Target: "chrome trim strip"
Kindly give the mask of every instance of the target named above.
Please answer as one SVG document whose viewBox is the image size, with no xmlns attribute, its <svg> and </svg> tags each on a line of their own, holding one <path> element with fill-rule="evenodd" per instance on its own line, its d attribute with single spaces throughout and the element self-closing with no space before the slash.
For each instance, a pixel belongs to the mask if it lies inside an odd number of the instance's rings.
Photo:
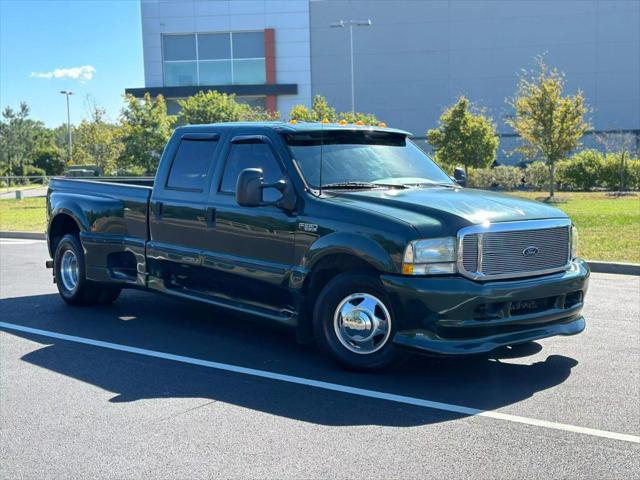
<svg viewBox="0 0 640 480">
<path fill-rule="evenodd" d="M 568 246 L 567 263 L 561 267 L 534 271 L 493 275 L 486 275 L 481 273 L 482 267 L 482 250 L 483 234 L 488 233 L 514 231 L 539 230 L 562 227 L 566 227 L 570 229 L 572 224 L 570 218 L 564 218 L 560 219 L 528 220 L 488 224 L 474 225 L 460 229 L 457 234 L 458 252 L 457 267 L 460 274 L 472 280 L 481 281 L 520 278 L 549 274 L 568 270 L 571 265 L 571 242 Z M 464 268 L 463 257 L 464 259 L 463 242 L 464 237 L 470 234 L 478 234 L 478 272 L 469 272 Z M 569 234 L 571 237 L 571 230 Z"/>
<path fill-rule="evenodd" d="M 480 272 L 482 271 L 483 257 L 483 251 L 484 235 L 481 233 L 477 235 L 477 271 Z"/>
</svg>

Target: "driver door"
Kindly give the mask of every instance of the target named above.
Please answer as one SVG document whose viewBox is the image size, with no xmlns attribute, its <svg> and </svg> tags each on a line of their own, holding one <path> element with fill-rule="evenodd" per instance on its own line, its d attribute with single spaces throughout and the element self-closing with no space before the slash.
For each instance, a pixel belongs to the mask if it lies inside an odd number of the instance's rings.
<svg viewBox="0 0 640 480">
<path fill-rule="evenodd" d="M 256 308 L 264 309 L 276 315 L 288 315 L 288 311 L 293 309 L 293 299 L 288 287 L 288 278 L 294 262 L 294 240 L 296 224 L 296 215 L 275 206 L 243 207 L 238 204 L 235 197 L 236 182 L 241 171 L 248 168 L 262 169 L 265 183 L 274 183 L 286 177 L 282 161 L 268 136 L 252 134 L 238 130 L 231 141 L 217 188 L 212 191 L 208 205 L 216 210 L 215 228 L 209 231 L 206 240 L 207 248 L 203 266 L 215 270 L 216 292 L 232 300 L 238 301 Z M 263 201 L 274 201 L 280 198 L 281 192 L 270 188 L 263 191 Z"/>
</svg>

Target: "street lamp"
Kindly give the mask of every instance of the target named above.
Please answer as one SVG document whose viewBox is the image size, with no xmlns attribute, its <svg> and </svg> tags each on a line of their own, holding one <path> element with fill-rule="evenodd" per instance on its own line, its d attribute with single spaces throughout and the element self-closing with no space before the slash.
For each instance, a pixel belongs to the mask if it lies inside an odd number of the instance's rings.
<svg viewBox="0 0 640 480">
<path fill-rule="evenodd" d="M 70 121 L 70 115 L 69 96 L 74 94 L 70 91 L 64 90 L 59 92 L 66 96 L 67 114 L 68 141 L 68 151 L 69 163 L 72 159 L 72 135 Z"/>
<path fill-rule="evenodd" d="M 342 19 L 330 25 L 331 28 L 343 28 L 348 25 L 350 34 L 350 62 L 351 84 L 351 107 L 352 113 L 355 113 L 355 98 L 354 75 L 354 67 L 353 44 L 353 26 L 360 27 L 371 26 L 372 23 L 370 19 L 364 20 L 342 20 Z"/>
</svg>

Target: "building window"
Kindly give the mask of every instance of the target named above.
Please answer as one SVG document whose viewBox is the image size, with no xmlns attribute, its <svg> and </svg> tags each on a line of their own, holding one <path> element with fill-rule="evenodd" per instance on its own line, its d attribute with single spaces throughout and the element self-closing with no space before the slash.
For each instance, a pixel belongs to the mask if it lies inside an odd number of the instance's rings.
<svg viewBox="0 0 640 480">
<path fill-rule="evenodd" d="M 201 33 L 182 35 L 163 35 L 162 42 L 163 49 L 164 85 L 169 86 L 264 84 L 266 80 L 264 40 L 264 32 L 232 32 L 228 33 Z"/>
</svg>

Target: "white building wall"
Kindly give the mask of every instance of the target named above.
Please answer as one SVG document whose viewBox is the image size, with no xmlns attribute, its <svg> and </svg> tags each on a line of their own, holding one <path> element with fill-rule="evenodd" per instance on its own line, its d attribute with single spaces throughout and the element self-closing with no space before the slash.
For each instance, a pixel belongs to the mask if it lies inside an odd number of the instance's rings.
<svg viewBox="0 0 640 480">
<path fill-rule="evenodd" d="M 141 0 L 141 8 L 145 81 L 145 87 L 163 87 L 161 38 L 162 34 L 220 32 L 258 30 L 273 28 L 275 33 L 276 84 L 298 84 L 298 95 L 278 95 L 277 109 L 285 116 L 292 106 L 299 103 L 311 104 L 311 80 L 309 6 L 309 0 Z"/>
</svg>

